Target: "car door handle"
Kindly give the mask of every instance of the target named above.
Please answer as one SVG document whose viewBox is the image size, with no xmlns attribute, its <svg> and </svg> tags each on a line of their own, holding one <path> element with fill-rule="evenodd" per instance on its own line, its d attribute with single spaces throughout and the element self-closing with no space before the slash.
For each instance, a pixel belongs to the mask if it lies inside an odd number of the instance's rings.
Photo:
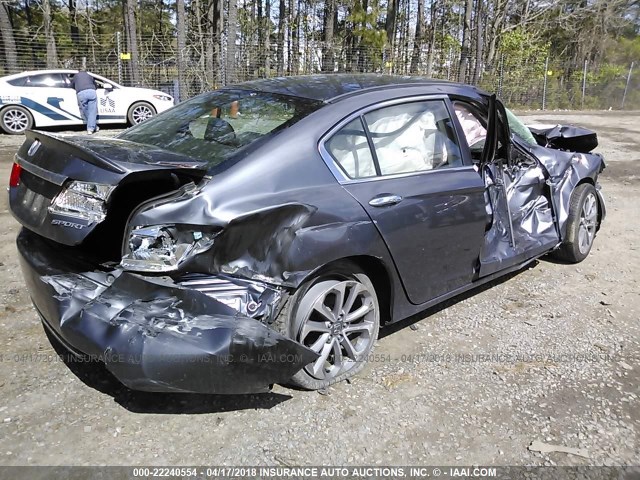
<svg viewBox="0 0 640 480">
<path fill-rule="evenodd" d="M 375 207 L 380 207 L 389 206 L 397 204 L 402 201 L 402 197 L 398 195 L 384 195 L 382 196 L 375 197 L 369 201 L 369 205 Z"/>
</svg>

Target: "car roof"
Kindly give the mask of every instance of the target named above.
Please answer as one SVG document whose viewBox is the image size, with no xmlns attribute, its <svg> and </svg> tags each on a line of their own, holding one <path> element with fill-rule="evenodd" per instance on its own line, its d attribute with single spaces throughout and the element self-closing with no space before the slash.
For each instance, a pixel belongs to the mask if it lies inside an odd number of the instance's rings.
<svg viewBox="0 0 640 480">
<path fill-rule="evenodd" d="M 440 86 L 463 87 L 478 91 L 475 87 L 442 80 L 438 80 L 415 76 L 405 76 L 382 74 L 320 74 L 311 75 L 280 77 L 250 81 L 230 86 L 226 88 L 245 89 L 292 96 L 330 103 L 338 101 L 344 98 L 374 90 L 414 86 Z"/>
</svg>

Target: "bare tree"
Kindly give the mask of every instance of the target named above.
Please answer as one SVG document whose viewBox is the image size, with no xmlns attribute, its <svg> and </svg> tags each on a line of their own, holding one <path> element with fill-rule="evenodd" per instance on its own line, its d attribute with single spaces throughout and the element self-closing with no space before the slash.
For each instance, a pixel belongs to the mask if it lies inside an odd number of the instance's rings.
<svg viewBox="0 0 640 480">
<path fill-rule="evenodd" d="M 0 4 L 0 28 L 2 36 L 8 73 L 14 73 L 18 71 L 17 51 L 11 23 L 9 15 L 7 3 L 3 1 Z"/>
<path fill-rule="evenodd" d="M 221 55 L 220 56 L 222 34 L 223 30 L 223 9 L 222 0 L 210 0 L 207 6 L 207 43 L 205 64 L 207 84 L 210 86 L 216 87 L 221 75 L 222 66 L 220 61 Z"/>
<path fill-rule="evenodd" d="M 232 83 L 236 82 L 238 77 L 236 70 L 237 66 L 236 61 L 237 24 L 237 0 L 229 0 L 228 7 L 228 17 L 227 40 L 226 65 L 226 71 L 227 83 Z"/>
<path fill-rule="evenodd" d="M 179 100 L 182 101 L 186 100 L 188 94 L 186 74 L 187 61 L 186 56 L 186 19 L 185 4 L 184 0 L 176 0 L 176 24 L 177 46 L 176 58 L 177 62 L 178 76 Z"/>
<path fill-rule="evenodd" d="M 323 30 L 323 48 L 322 71 L 327 72 L 332 72 L 334 69 L 334 57 L 333 44 L 335 20 L 335 0 L 326 0 L 324 9 Z"/>
<path fill-rule="evenodd" d="M 46 61 L 47 68 L 56 68 L 58 65 L 58 60 L 57 51 L 52 22 L 52 16 L 50 0 L 42 0 L 43 25 L 45 34 L 46 44 L 46 50 L 47 54 Z"/>
<path fill-rule="evenodd" d="M 136 20 L 135 11 L 136 13 L 136 0 L 125 0 L 125 10 L 124 14 L 125 24 L 125 28 L 127 36 L 127 41 L 128 51 L 130 54 L 129 69 L 131 82 L 135 85 L 139 85 L 140 83 L 139 55 L 138 44 Z"/>
<path fill-rule="evenodd" d="M 77 13 L 76 0 L 68 0 L 69 19 L 70 35 L 72 43 L 78 46 L 80 42 L 80 36 L 77 18 Z"/>
<path fill-rule="evenodd" d="M 284 46 L 286 23 L 286 4 L 285 0 L 279 0 L 279 15 L 278 20 L 277 43 L 277 71 L 279 76 L 284 75 Z"/>
<path fill-rule="evenodd" d="M 399 6 L 399 0 L 388 0 L 386 18 L 385 23 L 385 27 L 387 38 L 389 45 L 393 47 L 396 30 L 397 21 L 396 18 L 398 12 Z"/>
<path fill-rule="evenodd" d="M 437 14 L 438 4 L 436 0 L 432 0 L 430 10 L 429 38 L 428 47 L 428 53 L 426 75 L 429 77 L 431 77 L 433 70 L 433 66 L 435 55 L 436 43 L 437 35 Z"/>
<path fill-rule="evenodd" d="M 424 18 L 423 9 L 425 0 L 418 0 L 418 5 L 416 25 L 414 40 L 413 51 L 411 62 L 410 71 L 413 75 L 418 72 L 418 67 L 420 59 L 421 50 L 422 46 L 424 25 Z"/>
<path fill-rule="evenodd" d="M 463 28 L 463 35 L 462 46 L 459 65 L 458 77 L 460 82 L 463 83 L 466 81 L 466 76 L 471 54 L 471 37 L 472 33 L 471 26 L 471 22 L 473 6 L 473 0 L 466 0 Z"/>
<path fill-rule="evenodd" d="M 481 75 L 484 44 L 483 29 L 483 0 L 476 0 L 476 6 L 474 19 L 476 32 L 475 35 L 475 61 L 473 79 L 473 84 L 478 85 Z"/>
<path fill-rule="evenodd" d="M 300 26 L 300 0 L 289 0 L 289 13 L 291 21 L 289 30 L 290 36 L 290 50 L 289 61 L 290 67 L 289 72 L 296 75 L 299 71 L 299 54 Z"/>
</svg>

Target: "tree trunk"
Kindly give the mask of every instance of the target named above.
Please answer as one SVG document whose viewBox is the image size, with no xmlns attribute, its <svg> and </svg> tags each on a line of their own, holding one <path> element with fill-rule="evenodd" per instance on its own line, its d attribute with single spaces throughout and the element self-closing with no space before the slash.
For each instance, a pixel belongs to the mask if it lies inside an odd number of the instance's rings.
<svg viewBox="0 0 640 480">
<path fill-rule="evenodd" d="M 207 9 L 208 14 L 207 29 L 207 37 L 206 60 L 205 64 L 207 83 L 213 87 L 216 88 L 221 80 L 221 74 L 222 66 L 220 63 L 220 54 L 221 38 L 223 27 L 223 21 L 222 0 L 210 0 Z"/>
<path fill-rule="evenodd" d="M 277 71 L 279 76 L 284 76 L 284 47 L 285 31 L 285 27 L 286 5 L 285 0 L 279 0 L 279 17 L 278 21 L 277 44 Z"/>
<path fill-rule="evenodd" d="M 237 0 L 229 0 L 228 9 L 227 49 L 226 56 L 226 72 L 227 84 L 234 83 L 237 81 L 238 75 L 235 58 L 236 54 L 237 28 Z"/>
<path fill-rule="evenodd" d="M 265 69 L 265 73 L 266 77 L 270 77 L 271 63 L 271 16 L 270 18 L 271 10 L 271 0 L 265 0 L 265 27 L 264 37 Z"/>
<path fill-rule="evenodd" d="M 264 21 L 263 8 L 263 4 L 262 0 L 257 0 L 257 23 L 258 31 L 257 29 L 258 43 L 257 47 L 258 53 L 258 76 L 260 76 L 260 67 L 264 62 L 265 51 L 264 46 L 265 28 Z"/>
<path fill-rule="evenodd" d="M 464 83 L 466 80 L 466 75 L 471 54 L 471 36 L 472 32 L 471 27 L 471 23 L 473 4 L 473 0 L 466 0 L 464 21 L 463 26 L 463 36 L 462 47 L 459 66 L 458 78 L 460 83 Z"/>
<path fill-rule="evenodd" d="M 397 21 L 396 18 L 398 10 L 399 4 L 399 0 L 388 0 L 386 20 L 385 23 L 385 28 L 388 42 L 390 46 L 393 46 L 396 32 L 396 25 Z"/>
<path fill-rule="evenodd" d="M 186 19 L 185 4 L 184 0 L 176 0 L 176 24 L 177 46 L 177 50 L 176 54 L 178 74 L 179 99 L 181 102 L 187 100 L 188 93 L 186 71 Z"/>
<path fill-rule="evenodd" d="M 335 0 L 326 0 L 324 12 L 323 27 L 323 51 L 322 72 L 333 72 L 335 68 L 334 53 L 333 46 L 335 11 Z"/>
<path fill-rule="evenodd" d="M 0 29 L 2 36 L 6 61 L 6 73 L 17 73 L 18 71 L 17 51 L 7 4 L 3 3 L 0 3 Z"/>
<path fill-rule="evenodd" d="M 477 86 L 480 81 L 482 70 L 482 66 L 483 50 L 484 46 L 483 41 L 483 0 L 477 0 L 475 17 L 476 37 L 475 62 L 473 80 L 473 84 Z"/>
<path fill-rule="evenodd" d="M 418 5 L 416 27 L 414 39 L 413 52 L 411 62 L 410 72 L 414 74 L 418 72 L 423 36 L 423 26 L 424 22 L 423 13 L 423 5 L 425 0 L 418 0 Z"/>
<path fill-rule="evenodd" d="M 299 45 L 300 35 L 300 0 L 290 0 L 290 12 L 291 24 L 290 28 L 291 42 L 290 58 L 291 68 L 291 73 L 295 75 L 299 73 L 299 57 L 300 53 L 299 51 L 300 43 Z"/>
<path fill-rule="evenodd" d="M 68 5 L 69 12 L 70 34 L 72 43 L 77 47 L 79 46 L 80 42 L 80 38 L 79 29 L 77 21 L 77 15 L 76 0 L 69 0 Z"/>
<path fill-rule="evenodd" d="M 125 0 L 125 24 L 127 36 L 127 44 L 130 55 L 129 66 L 131 84 L 137 87 L 140 83 L 140 78 L 139 59 L 138 46 L 137 31 L 135 14 L 136 4 L 136 0 Z"/>
<path fill-rule="evenodd" d="M 42 0 L 43 24 L 45 34 L 47 55 L 46 60 L 46 65 L 48 69 L 57 68 L 58 64 L 57 50 L 56 45 L 55 38 L 53 33 L 52 16 L 50 0 Z"/>
<path fill-rule="evenodd" d="M 429 35 L 428 52 L 427 63 L 426 76 L 431 77 L 433 73 L 433 65 L 435 57 L 435 53 L 437 34 L 437 0 L 432 0 L 430 11 L 430 26 Z"/>
</svg>

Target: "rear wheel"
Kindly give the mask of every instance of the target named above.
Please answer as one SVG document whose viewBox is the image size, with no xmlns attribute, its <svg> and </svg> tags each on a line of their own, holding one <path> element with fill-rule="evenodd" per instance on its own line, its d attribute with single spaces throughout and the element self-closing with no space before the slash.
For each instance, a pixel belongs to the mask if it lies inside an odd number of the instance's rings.
<svg viewBox="0 0 640 480">
<path fill-rule="evenodd" d="M 588 255 L 592 247 L 596 234 L 598 222 L 598 203 L 596 190 L 593 185 L 585 183 L 578 186 L 574 191 L 571 197 L 567 222 L 567 232 L 566 237 L 559 249 L 554 252 L 555 258 L 572 263 L 578 263 L 584 260 Z"/>
<path fill-rule="evenodd" d="M 380 320 L 380 311 L 378 299 L 373 285 L 369 278 L 353 264 L 349 263 L 329 270 L 302 285 L 291 298 L 276 320 L 274 327 L 291 338 L 306 346 L 318 354 L 319 358 L 294 375 L 288 383 L 305 389 L 314 390 L 323 388 L 356 375 L 363 367 L 377 339 Z"/>
<path fill-rule="evenodd" d="M 129 109 L 127 117 L 130 124 L 132 125 L 136 125 L 152 117 L 156 114 L 156 110 L 152 105 L 147 102 L 135 102 Z"/>
<path fill-rule="evenodd" d="M 33 118 L 30 112 L 26 108 L 16 105 L 12 105 L 3 109 L 0 113 L 0 125 L 5 133 L 12 134 L 22 134 L 27 130 L 32 128 L 34 124 Z"/>
</svg>

